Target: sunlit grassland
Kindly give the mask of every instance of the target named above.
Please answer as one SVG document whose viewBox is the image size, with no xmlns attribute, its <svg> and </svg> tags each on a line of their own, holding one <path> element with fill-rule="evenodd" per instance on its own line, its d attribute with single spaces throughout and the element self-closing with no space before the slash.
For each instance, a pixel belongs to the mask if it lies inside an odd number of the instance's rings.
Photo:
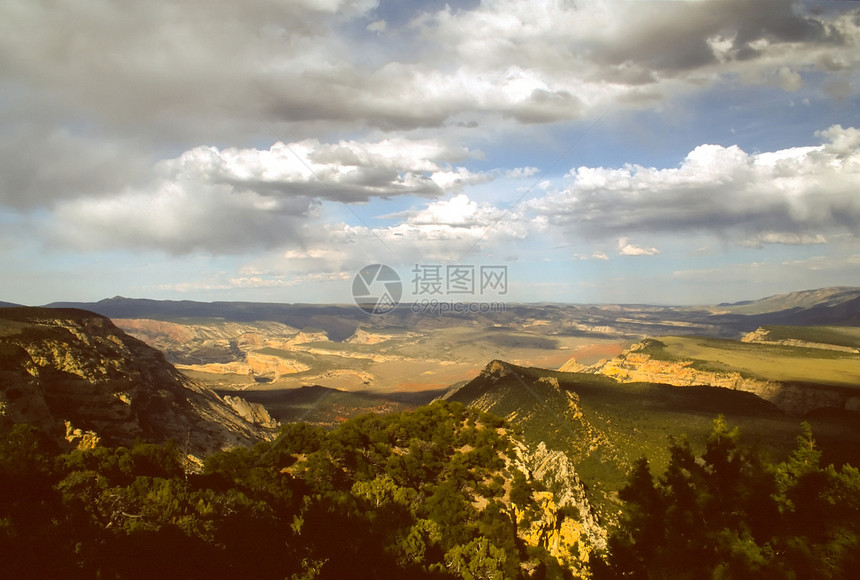
<svg viewBox="0 0 860 580">
<path fill-rule="evenodd" d="M 818 343 L 855 348 L 860 348 L 860 328 L 854 327 L 820 326 L 810 326 L 806 327 L 794 326 L 764 326 L 768 333 L 767 340 L 775 341 L 792 339 L 814 343 Z"/>
<path fill-rule="evenodd" d="M 860 388 L 860 354 L 801 347 L 750 343 L 720 339 L 669 336 L 658 339 L 666 345 L 666 353 L 671 360 L 690 359 L 703 362 L 725 370 L 736 370 L 744 374 L 778 381 L 854 387 Z"/>
</svg>

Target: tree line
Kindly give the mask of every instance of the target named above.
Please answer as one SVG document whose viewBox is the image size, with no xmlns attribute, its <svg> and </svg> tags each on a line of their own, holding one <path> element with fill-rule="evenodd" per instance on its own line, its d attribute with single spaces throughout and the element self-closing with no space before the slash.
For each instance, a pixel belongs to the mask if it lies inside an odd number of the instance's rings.
<svg viewBox="0 0 860 580">
<path fill-rule="evenodd" d="M 512 450 L 510 431 L 499 418 L 456 404 L 438 402 L 411 412 L 355 417 L 329 432 L 303 423 L 284 425 L 277 439 L 207 457 L 202 473 L 186 473 L 181 452 L 173 442 L 67 451 L 59 448 L 33 427 L 19 424 L 0 433 L 0 561 L 7 577 L 128 578 L 224 576 L 270 578 L 569 578 L 575 575 L 542 548 L 525 545 L 518 534 L 528 522 L 518 521 L 514 512 L 538 514 L 534 494 L 542 485 L 503 460 Z M 637 462 L 619 496 L 623 512 L 604 553 L 592 555 L 589 575 L 597 578 L 850 578 L 860 567 L 860 473 L 852 466 L 824 466 L 807 424 L 792 455 L 782 462 L 772 461 L 754 449 L 740 445 L 738 432 L 719 417 L 701 456 L 682 438 L 669 440 L 671 458 L 664 473 L 654 476 L 646 459 Z"/>
</svg>

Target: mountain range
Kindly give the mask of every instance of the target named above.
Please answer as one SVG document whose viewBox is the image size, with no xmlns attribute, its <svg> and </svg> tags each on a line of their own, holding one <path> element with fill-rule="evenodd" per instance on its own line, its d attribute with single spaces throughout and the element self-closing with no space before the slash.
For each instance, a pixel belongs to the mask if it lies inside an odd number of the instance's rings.
<svg viewBox="0 0 860 580">
<path fill-rule="evenodd" d="M 508 304 L 504 311 L 484 313 L 447 313 L 434 318 L 440 319 L 492 321 L 499 324 L 529 317 L 541 317 L 548 312 L 566 317 L 576 315 L 586 318 L 597 317 L 616 324 L 621 329 L 631 330 L 646 324 L 659 326 L 661 322 L 669 322 L 668 327 L 678 327 L 672 321 L 684 321 L 698 328 L 724 333 L 727 328 L 736 333 L 749 331 L 766 324 L 839 325 L 860 325 L 860 287 L 830 287 L 777 295 L 755 300 L 715 305 L 685 306 L 676 307 L 641 304 L 618 304 L 584 305 L 551 303 L 541 304 Z M 81 308 L 112 318 L 143 318 L 162 319 L 185 318 L 219 318 L 235 322 L 266 321 L 280 322 L 296 328 L 314 327 L 326 331 L 333 340 L 342 340 L 352 335 L 360 325 L 369 321 L 386 320 L 387 324 L 419 327 L 416 321 L 427 318 L 415 313 L 409 304 L 402 304 L 384 317 L 375 317 L 352 305 L 333 305 L 233 302 L 206 302 L 135 299 L 118 296 L 96 302 L 55 302 L 45 306 L 55 308 Z M 617 321 L 626 313 L 634 314 L 631 320 Z"/>
<path fill-rule="evenodd" d="M 57 303 L 45 308 L 0 308 L 0 408 L 6 422 L 29 422 L 74 441 L 97 438 L 107 444 L 127 444 L 138 438 L 183 442 L 198 456 L 272 436 L 279 420 L 311 422 L 328 428 L 362 412 L 385 413 L 418 407 L 443 392 L 440 388 L 411 391 L 346 389 L 309 383 L 298 389 L 278 386 L 282 377 L 339 377 L 338 369 L 312 376 L 310 368 L 332 358 L 359 361 L 350 372 L 375 380 L 367 363 L 413 365 L 405 354 L 425 337 L 444 336 L 435 357 L 416 351 L 434 369 L 456 355 L 444 346 L 454 329 L 473 328 L 463 339 L 472 349 L 477 336 L 494 348 L 473 353 L 557 351 L 564 336 L 641 338 L 642 330 L 671 330 L 677 337 L 628 342 L 628 349 L 586 365 L 571 357 L 556 370 L 495 360 L 441 396 L 498 415 L 523 431 L 531 443 L 563 451 L 605 508 L 637 456 L 648 455 L 660 463 L 666 435 L 683 433 L 701 442 L 715 414 L 724 414 L 758 442 L 778 454 L 791 447 L 800 416 L 812 422 L 833 460 L 856 460 L 852 450 L 860 440 L 856 424 L 859 336 L 851 335 L 850 325 L 859 323 L 860 288 L 829 288 L 769 297 L 761 300 L 707 307 L 539 305 L 516 305 L 483 321 L 479 316 L 419 317 L 404 307 L 385 317 L 371 317 L 356 307 L 331 305 L 178 302 L 113 298 L 90 304 Z M 171 360 L 195 376 L 213 377 L 200 371 L 221 365 L 228 376 L 251 375 L 251 383 L 202 384 L 177 370 Z M 767 321 L 789 321 L 798 327 L 756 326 Z M 150 346 L 121 330 L 107 316 L 148 342 Z M 778 371 L 759 364 L 762 360 L 777 361 Z M 838 324 L 830 327 L 804 326 L 808 322 Z M 798 376 L 784 374 L 796 366 Z M 71 307 L 90 307 L 95 313 Z"/>
<path fill-rule="evenodd" d="M 258 474 L 254 465 L 284 445 L 300 450 L 283 456 L 302 469 L 280 467 L 266 477 L 302 478 L 316 486 L 322 460 L 328 477 L 345 470 L 340 460 L 325 463 L 343 444 L 318 449 L 319 426 L 356 449 L 356 466 L 374 456 L 379 437 L 393 441 L 384 466 L 403 464 L 420 471 L 419 455 L 433 450 L 433 438 L 407 446 L 397 443 L 414 420 L 403 410 L 420 409 L 415 416 L 440 414 L 442 406 L 424 406 L 436 397 L 452 405 L 443 413 L 477 412 L 486 434 L 503 434 L 505 450 L 489 454 L 470 443 L 451 449 L 453 465 L 466 464 L 485 470 L 472 500 L 476 509 L 485 509 L 492 484 L 503 490 L 517 537 L 566 566 L 581 566 L 606 547 L 607 534 L 620 520 L 623 504 L 619 494 L 641 457 L 659 474 L 673 461 L 671 441 L 684 441 L 701 454 L 713 432 L 716 416 L 740 430 L 741 443 L 778 462 L 795 450 L 801 421 L 809 422 L 824 463 L 860 465 L 860 318 L 860 289 L 834 288 L 771 297 L 758 301 L 703 307 L 628 305 L 512 305 L 508 311 L 487 316 L 420 316 L 404 307 L 387 316 L 372 317 L 353 307 L 232 303 L 165 302 L 116 298 L 89 305 L 99 313 L 59 304 L 48 307 L 0 307 L 0 433 L 21 422 L 33 425 L 62 448 L 79 450 L 173 441 L 182 452 L 186 473 L 204 470 L 204 458 L 215 456 L 224 473 Z M 528 483 L 531 511 L 516 511 L 513 488 L 521 475 Z M 374 432 L 372 416 L 346 421 L 369 412 L 398 418 L 381 433 Z M 402 388 L 418 377 L 429 377 L 419 388 Z M 381 388 L 385 380 L 396 380 L 396 388 Z M 493 475 L 500 456 L 506 466 Z M 484 356 L 483 369 L 469 370 Z M 336 388 L 351 376 L 348 388 Z M 381 478 L 372 485 L 391 485 Z"/>
</svg>

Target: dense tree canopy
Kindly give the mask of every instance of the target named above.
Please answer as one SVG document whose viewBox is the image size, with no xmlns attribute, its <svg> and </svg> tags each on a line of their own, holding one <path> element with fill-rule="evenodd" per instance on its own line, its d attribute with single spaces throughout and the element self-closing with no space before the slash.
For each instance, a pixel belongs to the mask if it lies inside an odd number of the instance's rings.
<svg viewBox="0 0 860 580">
<path fill-rule="evenodd" d="M 42 438 L 36 429 L 20 425 L 0 434 L 0 560 L 8 577 L 130 578 L 223 576 L 269 578 L 565 578 L 574 575 L 542 548 L 523 544 L 521 518 L 539 515 L 535 495 L 542 485 L 510 464 L 511 442 L 499 419 L 460 406 L 441 402 L 407 413 L 356 418 L 329 432 L 304 424 L 285 425 L 276 440 L 208 457 L 201 473 L 185 473 L 181 451 L 173 443 L 64 452 Z M 860 566 L 860 474 L 855 467 L 823 466 L 808 424 L 790 458 L 778 464 L 739 444 L 738 433 L 718 418 L 704 452 L 698 457 L 684 439 L 671 440 L 669 467 L 655 478 L 646 459 L 638 461 L 620 495 L 624 514 L 602 558 L 592 560 L 594 578 L 849 578 Z"/>
<path fill-rule="evenodd" d="M 61 453 L 40 439 L 36 430 L 18 425 L 0 439 L 0 554 L 6 571 L 20 577 L 140 578 L 217 575 L 266 578 L 423 577 L 518 578 L 521 560 L 530 558 L 517 538 L 512 511 L 498 499 L 504 494 L 499 476 L 508 444 L 498 420 L 455 404 L 436 403 L 407 414 L 358 417 L 329 432 L 303 424 L 285 425 L 276 441 L 217 454 L 207 459 L 202 474 L 184 474 L 181 455 L 174 444 L 108 448 Z M 477 498 L 487 499 L 479 510 Z"/>
<path fill-rule="evenodd" d="M 860 473 L 853 467 L 822 466 L 809 425 L 805 423 L 795 451 L 784 463 L 767 462 L 756 450 L 738 446 L 738 431 L 729 429 L 722 418 L 717 419 L 704 453 L 697 458 L 685 440 L 673 440 L 670 446 L 671 458 L 664 475 L 654 479 L 646 459 L 639 460 L 620 496 L 625 502 L 625 517 L 610 543 L 608 558 L 595 568 L 596 577 L 619 578 L 854 578 L 860 567 Z"/>
</svg>

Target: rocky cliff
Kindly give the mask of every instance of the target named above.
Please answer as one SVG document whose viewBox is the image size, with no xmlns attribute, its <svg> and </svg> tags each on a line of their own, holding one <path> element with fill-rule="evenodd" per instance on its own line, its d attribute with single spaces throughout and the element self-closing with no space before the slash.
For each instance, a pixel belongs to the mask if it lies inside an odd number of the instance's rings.
<svg viewBox="0 0 860 580">
<path fill-rule="evenodd" d="M 612 444 L 584 420 L 578 394 L 560 387 L 558 379 L 552 376 L 535 376 L 524 374 L 524 369 L 496 359 L 488 364 L 478 377 L 462 387 L 450 390 L 440 398 L 463 403 L 474 408 L 502 417 L 523 434 L 519 437 L 512 437 L 513 448 L 507 460 L 509 466 L 525 474 L 531 480 L 539 482 L 547 491 L 535 493 L 536 513 L 514 510 L 522 540 L 530 546 L 541 546 L 566 566 L 575 571 L 583 571 L 590 554 L 606 547 L 606 531 L 586 493 L 586 486 L 577 473 L 573 457 L 582 459 L 598 448 L 605 451 Z"/>
<path fill-rule="evenodd" d="M 813 342 L 790 338 L 784 339 L 774 339 L 768 329 L 761 327 L 756 330 L 746 334 L 741 338 L 741 342 L 750 343 L 783 346 L 788 346 L 802 348 L 825 350 L 850 353 L 860 353 L 860 349 L 850 346 L 832 344 L 820 342 Z"/>
<path fill-rule="evenodd" d="M 511 438 L 513 445 L 511 465 L 529 478 L 540 482 L 548 491 L 534 493 L 534 499 L 538 507 L 537 513 L 531 517 L 522 509 L 514 509 L 521 539 L 528 545 L 535 547 L 540 546 L 570 569 L 579 572 L 586 570 L 590 554 L 597 550 L 606 549 L 607 531 L 600 525 L 586 496 L 585 488 L 569 458 L 561 451 L 548 449 L 545 443 L 541 442 L 534 448 L 515 438 Z"/>
<path fill-rule="evenodd" d="M 643 351 L 651 349 L 658 341 L 647 339 L 633 345 L 619 356 L 589 368 L 570 360 L 559 369 L 566 372 L 587 372 L 601 374 L 623 383 L 642 382 L 664 384 L 682 387 L 699 385 L 717 387 L 748 392 L 772 403 L 788 414 L 803 415 L 815 409 L 830 408 L 853 410 L 860 410 L 860 397 L 855 390 L 833 387 L 783 382 L 750 376 L 734 371 L 704 370 L 697 368 L 695 360 L 665 360 Z"/>
<path fill-rule="evenodd" d="M 29 423 L 76 444 L 91 445 L 96 441 L 111 445 L 131 445 L 138 439 L 155 442 L 174 439 L 180 447 L 196 458 L 235 446 L 245 446 L 272 436 L 277 426 L 259 405 L 227 403 L 210 390 L 188 379 L 167 362 L 161 353 L 123 332 L 108 319 L 89 312 L 70 309 L 13 308 L 0 310 L 0 422 Z"/>
</svg>

